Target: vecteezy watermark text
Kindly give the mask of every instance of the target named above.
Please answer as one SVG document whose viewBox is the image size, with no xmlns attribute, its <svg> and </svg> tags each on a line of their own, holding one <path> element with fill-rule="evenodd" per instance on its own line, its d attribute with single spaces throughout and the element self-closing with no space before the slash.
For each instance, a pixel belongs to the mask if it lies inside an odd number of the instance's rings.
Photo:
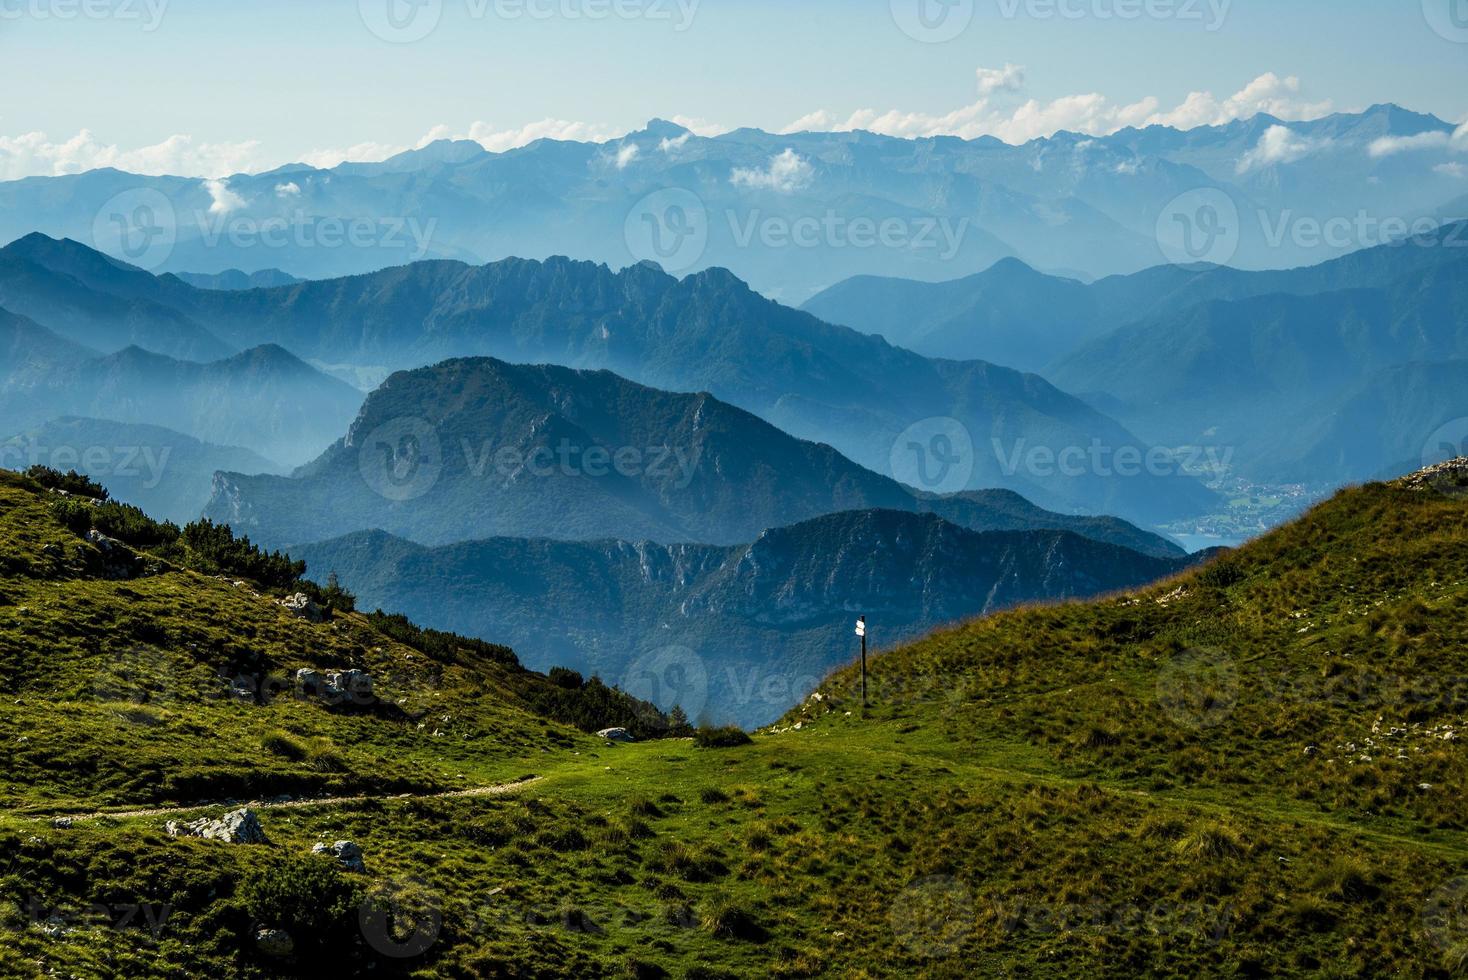
<svg viewBox="0 0 1468 980">
<path fill-rule="evenodd" d="M 943 262 L 957 258 L 972 227 L 972 219 L 933 215 L 892 216 L 848 215 L 832 207 L 815 214 L 776 214 L 757 208 L 742 210 L 729 207 L 720 214 L 712 213 L 700 196 L 684 188 L 667 188 L 645 196 L 629 211 L 624 230 L 626 244 L 635 260 L 656 262 L 672 274 L 692 269 L 702 258 L 714 238 L 741 250 L 758 247 L 770 250 L 797 249 L 823 249 L 865 251 L 879 249 L 929 255 Z"/>
<path fill-rule="evenodd" d="M 65 445 L 48 447 L 29 436 L 0 446 L 0 468 L 22 470 L 39 464 L 63 472 L 77 469 L 94 479 L 103 480 L 110 478 L 139 479 L 144 489 L 155 489 L 161 484 L 173 446 L 109 446 L 95 445 L 83 447 Z"/>
<path fill-rule="evenodd" d="M 146 34 L 156 31 L 161 24 L 166 13 L 170 0 L 0 0 L 0 21 L 36 20 L 65 22 L 79 20 L 107 20 L 138 23 Z"/>
<path fill-rule="evenodd" d="M 997 15 L 1003 20 L 1014 21 L 1022 18 L 1034 20 L 1169 21 L 1201 25 L 1206 32 L 1216 32 L 1224 27 L 1233 0 L 996 0 Z M 977 6 L 975 0 L 891 0 L 891 11 L 894 22 L 908 36 L 921 42 L 937 44 L 953 40 L 965 32 L 973 22 Z"/>
<path fill-rule="evenodd" d="M 449 464 L 472 479 L 505 482 L 525 478 L 620 478 L 648 480 L 679 490 L 686 489 L 695 479 L 701 454 L 699 447 L 663 445 L 646 446 L 583 444 L 564 437 L 555 443 L 528 448 L 463 437 L 446 450 L 433 424 L 421 418 L 397 418 L 376 427 L 358 445 L 359 471 L 369 487 L 389 500 L 404 501 L 418 498 L 432 490 Z"/>
<path fill-rule="evenodd" d="M 674 32 L 683 33 L 692 27 L 701 0 L 455 0 L 470 21 L 495 20 L 510 23 L 529 21 L 601 22 L 611 20 L 641 21 L 669 25 Z M 449 5 L 445 0 L 359 0 L 359 11 L 363 24 L 379 39 L 392 43 L 411 43 L 425 39 L 437 30 Z"/>
<path fill-rule="evenodd" d="M 866 250 L 875 248 L 935 252 L 940 260 L 949 261 L 957 255 L 971 223 L 969 218 L 954 220 L 947 217 L 889 218 L 847 217 L 830 208 L 820 216 L 791 217 L 766 214 L 754 208 L 743 216 L 730 209 L 725 215 L 735 246 L 746 249 L 756 241 L 766 248 L 821 248 Z"/>
<path fill-rule="evenodd" d="M 212 249 L 224 241 L 236 249 L 257 248 L 274 249 L 297 248 L 337 249 L 342 248 L 366 249 L 371 248 L 403 250 L 406 261 L 418 261 L 427 255 L 438 223 L 436 217 L 422 221 L 416 217 L 361 217 L 317 216 L 298 211 L 290 215 L 261 218 L 209 214 L 196 211 L 195 222 L 201 233 L 201 242 Z"/>
<path fill-rule="evenodd" d="M 1023 437 L 1007 447 L 996 437 L 992 442 L 994 453 L 1005 476 L 1025 475 L 1038 478 L 1095 476 L 1128 478 L 1146 475 L 1164 477 L 1204 473 L 1221 475 L 1227 472 L 1234 454 L 1233 447 L 1194 446 L 1177 448 L 1158 446 L 1144 448 L 1136 445 L 1109 446 L 1099 439 L 1093 439 L 1088 446 L 1072 445 L 1058 448 L 1042 445 L 1030 445 Z"/>
</svg>

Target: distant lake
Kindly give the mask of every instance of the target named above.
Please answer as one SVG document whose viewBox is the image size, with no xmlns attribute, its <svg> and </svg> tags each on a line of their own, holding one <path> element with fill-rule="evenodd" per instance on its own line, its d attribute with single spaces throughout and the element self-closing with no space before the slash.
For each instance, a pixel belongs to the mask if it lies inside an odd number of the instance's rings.
<svg viewBox="0 0 1468 980">
<path fill-rule="evenodd" d="M 1211 548 L 1222 547 L 1236 548 L 1248 539 L 1237 537 L 1229 537 L 1194 534 L 1172 534 L 1171 537 L 1175 540 L 1190 554 Z"/>
</svg>

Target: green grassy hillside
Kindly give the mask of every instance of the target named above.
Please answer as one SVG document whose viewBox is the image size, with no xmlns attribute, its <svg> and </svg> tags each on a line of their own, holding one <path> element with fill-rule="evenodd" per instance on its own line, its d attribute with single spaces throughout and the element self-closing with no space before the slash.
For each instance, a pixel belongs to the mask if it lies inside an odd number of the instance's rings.
<svg viewBox="0 0 1468 980">
<path fill-rule="evenodd" d="M 996 615 L 872 659 L 872 707 L 863 713 L 852 671 L 836 673 L 801 708 L 745 746 L 717 749 L 682 739 L 614 746 L 533 716 L 525 690 L 537 683 L 487 655 L 445 665 L 418 720 L 327 712 L 298 699 L 264 705 L 196 696 L 192 684 L 168 682 L 176 700 L 114 696 L 104 651 L 137 634 L 169 664 L 210 666 L 220 651 L 259 651 L 286 668 L 334 658 L 390 676 L 411 655 L 354 613 L 314 625 L 287 618 L 264 596 L 185 570 L 117 583 L 81 573 L 49 579 L 42 549 L 89 547 L 53 518 L 51 497 L 19 483 L 0 487 L 0 650 L 5 650 L 0 720 L 7 811 L 0 823 L 0 975 L 311 976 L 323 969 L 428 977 L 683 977 L 1455 975 L 1468 961 L 1468 840 L 1464 812 L 1463 678 L 1468 674 L 1468 495 L 1461 484 L 1421 481 L 1348 490 L 1292 525 L 1197 571 L 1135 594 Z M 373 799 L 258 810 L 269 845 L 171 839 L 158 813 L 52 823 L 54 815 L 241 794 L 240 772 L 294 776 L 313 770 L 276 754 L 274 734 L 338 756 L 336 782 L 293 791 L 371 794 Z M 367 873 L 343 874 L 309 848 L 345 838 L 364 848 Z M 272 958 L 255 941 L 260 928 L 288 929 L 296 952 Z M 422 795 L 491 786 L 534 773 L 541 778 L 496 795 Z"/>
</svg>

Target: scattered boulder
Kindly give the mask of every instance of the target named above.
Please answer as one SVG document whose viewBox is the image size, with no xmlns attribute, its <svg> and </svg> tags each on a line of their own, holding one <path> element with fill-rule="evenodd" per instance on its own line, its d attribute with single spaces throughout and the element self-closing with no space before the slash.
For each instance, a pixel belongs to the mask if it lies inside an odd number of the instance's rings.
<svg viewBox="0 0 1468 980">
<path fill-rule="evenodd" d="M 371 700 L 373 695 L 373 679 L 370 674 L 360 670 L 348 670 L 328 674 L 327 679 L 329 685 L 341 694 L 361 704 Z"/>
<path fill-rule="evenodd" d="M 173 837 L 190 837 L 236 844 L 268 844 L 269 842 L 257 815 L 252 809 L 244 808 L 226 814 L 218 819 L 204 818 L 186 823 L 170 821 L 165 825 L 166 832 Z"/>
<path fill-rule="evenodd" d="M 144 572 L 144 561 L 122 542 L 108 536 L 93 528 L 88 533 L 86 538 L 101 554 L 101 571 L 105 578 L 115 580 L 123 580 L 137 577 Z"/>
<path fill-rule="evenodd" d="M 256 934 L 255 939 L 256 945 L 260 952 L 267 956 L 278 958 L 290 957 L 294 950 L 294 941 L 288 932 L 278 929 L 260 929 Z"/>
<path fill-rule="evenodd" d="M 605 729 L 597 732 L 598 737 L 614 742 L 619 742 L 628 743 L 637 741 L 625 728 L 618 727 Z"/>
<path fill-rule="evenodd" d="M 343 870 L 354 873 L 365 873 L 366 869 L 362 851 L 353 841 L 339 840 L 332 844 L 318 843 L 313 846 L 312 853 L 332 857 L 336 860 Z"/>
<path fill-rule="evenodd" d="M 369 673 L 357 669 L 327 672 L 303 667 L 296 672 L 296 685 L 302 696 L 318 698 L 334 705 L 347 701 L 359 704 L 368 704 L 374 699 L 374 680 Z"/>
<path fill-rule="evenodd" d="M 88 542 L 92 544 L 105 553 L 109 554 L 125 546 L 94 528 L 88 531 L 87 538 Z"/>
<path fill-rule="evenodd" d="M 52 820 L 52 827 L 55 829 L 70 829 L 74 823 L 73 818 L 67 817 L 58 817 Z"/>
<path fill-rule="evenodd" d="M 294 616 L 312 623 L 322 623 L 325 619 L 324 609 L 304 593 L 296 593 L 278 602 L 287 612 Z"/>
<path fill-rule="evenodd" d="M 302 694 L 308 696 L 325 696 L 327 681 L 325 675 L 318 670 L 307 668 L 297 670 L 296 679 L 298 687 Z"/>
</svg>

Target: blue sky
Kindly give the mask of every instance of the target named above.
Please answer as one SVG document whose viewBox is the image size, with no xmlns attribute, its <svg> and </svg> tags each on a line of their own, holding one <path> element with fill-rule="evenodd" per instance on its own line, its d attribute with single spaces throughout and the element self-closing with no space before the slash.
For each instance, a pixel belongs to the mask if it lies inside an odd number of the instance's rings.
<svg viewBox="0 0 1468 980">
<path fill-rule="evenodd" d="M 1468 29 L 1455 36 L 1449 6 L 1468 19 L 1467 0 L 963 0 L 941 30 L 968 25 L 951 40 L 925 44 L 899 28 L 914 0 L 418 0 L 435 29 L 412 43 L 390 43 L 374 35 L 363 19 L 381 21 L 385 0 L 0 0 L 0 80 L 9 96 L 0 107 L 0 177 L 113 163 L 204 175 L 273 165 L 296 159 L 375 158 L 433 135 L 476 135 L 494 149 L 541 134 L 604 138 L 636 127 L 653 116 L 699 120 L 713 129 L 749 125 L 778 131 L 801 119 L 812 129 L 860 125 L 910 135 L 930 131 L 990 132 L 1015 141 L 1058 127 L 1101 130 L 1137 121 L 1214 122 L 1231 96 L 1273 73 L 1232 111 L 1274 108 L 1303 116 L 1391 101 L 1456 122 L 1468 119 Z M 1176 112 L 1193 92 L 1212 93 L 1202 112 Z M 989 71 L 989 88 L 981 94 L 979 69 Z"/>
</svg>

